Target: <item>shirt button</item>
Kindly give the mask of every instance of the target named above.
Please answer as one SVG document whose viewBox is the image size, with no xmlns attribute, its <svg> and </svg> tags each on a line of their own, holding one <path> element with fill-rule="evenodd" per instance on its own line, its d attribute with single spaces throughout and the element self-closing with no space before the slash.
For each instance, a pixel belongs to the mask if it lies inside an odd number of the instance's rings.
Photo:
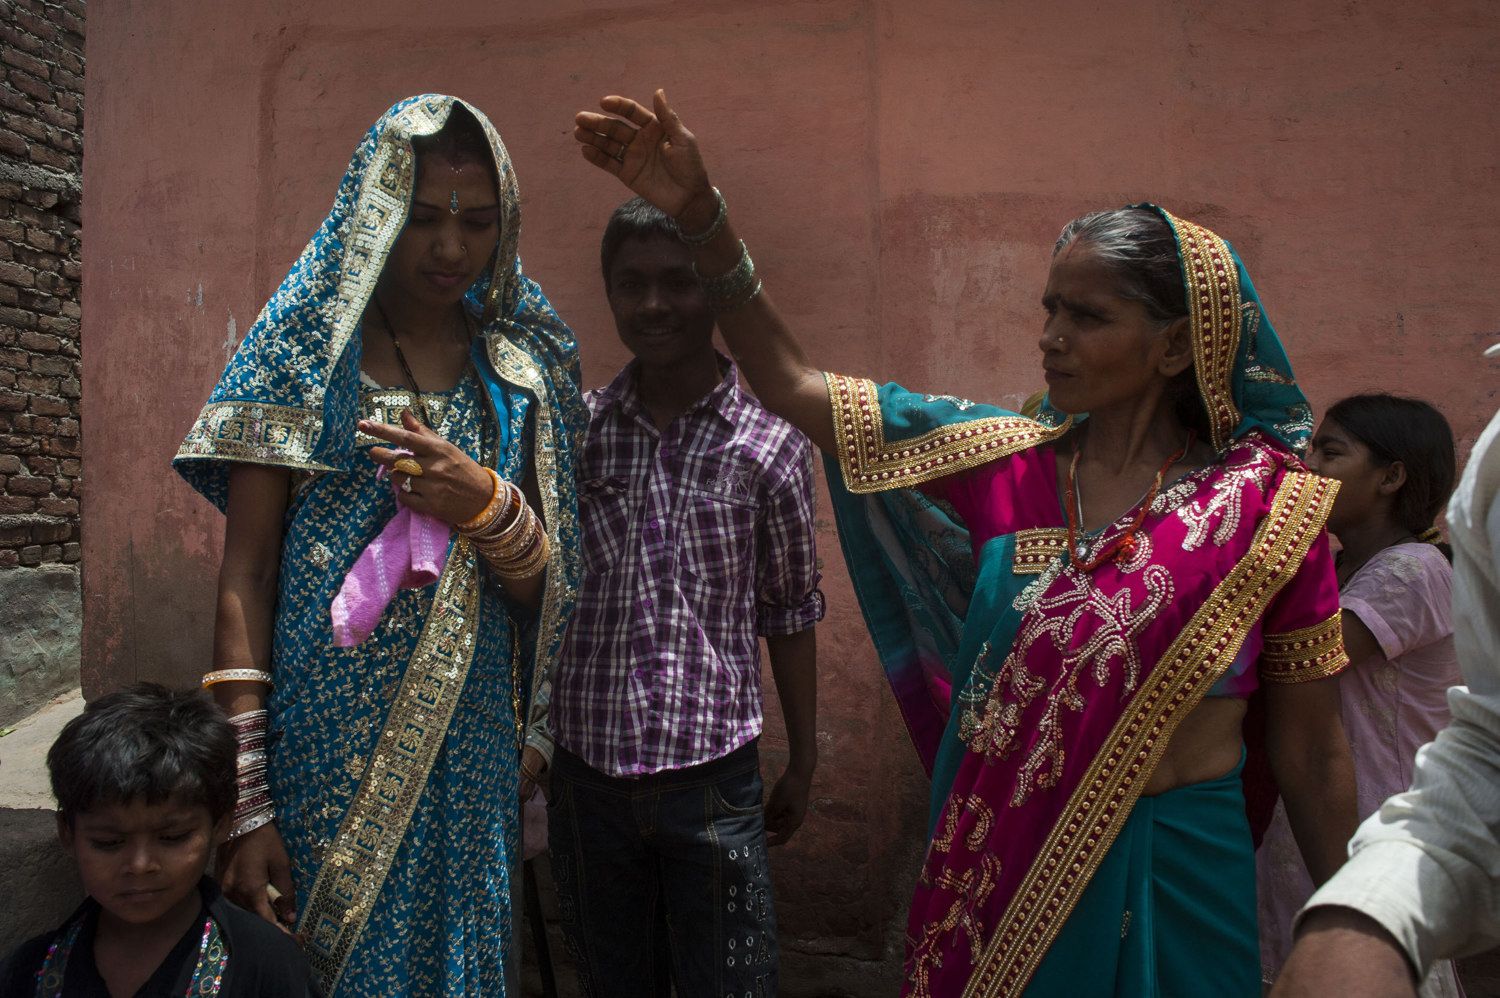
<svg viewBox="0 0 1500 998">
<path fill-rule="evenodd" d="M 649 609 L 653 606 L 653 602 L 651 598 L 646 598 L 643 602 L 644 606 Z"/>
<path fill-rule="evenodd" d="M 651 520 L 649 525 L 651 530 L 657 530 L 659 527 L 659 521 L 655 519 Z"/>
</svg>

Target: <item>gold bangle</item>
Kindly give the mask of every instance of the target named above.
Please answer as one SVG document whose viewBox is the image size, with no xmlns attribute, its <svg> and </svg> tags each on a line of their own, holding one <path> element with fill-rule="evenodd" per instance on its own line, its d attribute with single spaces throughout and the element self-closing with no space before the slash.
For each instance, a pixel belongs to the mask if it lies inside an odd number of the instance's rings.
<svg viewBox="0 0 1500 998">
<path fill-rule="evenodd" d="M 512 528 L 508 529 L 495 538 L 471 537 L 471 541 L 485 557 L 493 563 L 500 563 L 512 561 L 530 552 L 536 542 L 537 536 L 542 533 L 540 519 L 527 507 L 522 513 L 515 528 L 514 536 L 511 536 Z"/>
<path fill-rule="evenodd" d="M 204 675 L 201 682 L 202 688 L 207 688 L 219 683 L 235 681 L 248 681 L 261 683 L 267 685 L 272 685 L 272 676 L 270 672 L 255 669 L 243 668 L 212 671 Z"/>
<path fill-rule="evenodd" d="M 472 540 L 483 543 L 492 543 L 509 538 L 520 526 L 527 508 L 525 499 L 519 488 L 509 483 L 504 483 L 500 496 L 495 505 L 496 515 L 480 527 L 464 533 Z"/>
<path fill-rule="evenodd" d="M 461 523 L 455 524 L 455 528 L 461 533 L 471 533 L 482 529 L 490 524 L 499 513 L 502 504 L 498 501 L 503 493 L 501 478 L 495 470 L 487 467 L 483 467 L 484 471 L 492 477 L 492 493 L 490 499 L 477 515 Z"/>
<path fill-rule="evenodd" d="M 531 578 L 538 574 L 546 567 L 550 551 L 549 541 L 545 533 L 541 533 L 537 544 L 520 557 L 500 562 L 491 562 L 492 568 L 503 577 L 515 580 L 523 580 Z"/>
<path fill-rule="evenodd" d="M 532 542 L 537 526 L 537 518 L 532 510 L 523 504 L 512 522 L 496 533 L 487 532 L 470 535 L 470 539 L 482 549 L 504 559 L 527 549 Z"/>
<path fill-rule="evenodd" d="M 514 543 L 516 537 L 525 531 L 531 510 L 519 488 L 511 486 L 510 494 L 512 501 L 510 505 L 511 514 L 508 518 L 502 517 L 497 519 L 490 530 L 477 533 L 475 536 L 488 543 L 500 543 L 505 544 Z"/>
</svg>

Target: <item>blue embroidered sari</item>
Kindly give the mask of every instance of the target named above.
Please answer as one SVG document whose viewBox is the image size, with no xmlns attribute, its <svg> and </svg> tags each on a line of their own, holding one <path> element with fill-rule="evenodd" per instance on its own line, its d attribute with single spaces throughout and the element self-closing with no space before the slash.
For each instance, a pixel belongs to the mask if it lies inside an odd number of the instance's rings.
<svg viewBox="0 0 1500 998">
<path fill-rule="evenodd" d="M 510 603 L 465 539 L 453 540 L 441 579 L 425 589 L 400 591 L 369 639 L 352 649 L 333 646 L 329 606 L 356 558 L 398 509 L 388 482 L 378 481 L 366 449 L 380 441 L 355 433 L 359 418 L 395 422 L 415 398 L 407 390 L 361 387 L 359 320 L 409 209 L 417 164 L 410 139 L 440 130 L 456 100 L 430 95 L 400 102 L 376 123 L 356 151 L 328 216 L 242 343 L 177 455 L 175 467 L 196 488 L 223 510 L 231 461 L 292 469 L 275 620 L 269 775 L 280 830 L 291 856 L 300 922 L 313 968 L 328 995 L 504 995 L 511 931 L 510 867 L 519 855 L 518 760 L 522 733 L 544 722 L 551 672 L 576 587 L 578 552 L 573 463 L 585 424 L 574 337 L 519 266 L 519 195 L 507 152 L 487 118 L 470 106 L 491 143 L 500 182 L 501 234 L 493 268 L 470 288 L 464 305 L 479 322 L 470 368 L 451 392 L 423 394 L 437 433 L 511 481 L 535 472 L 552 551 L 541 608 L 533 614 Z"/>
</svg>

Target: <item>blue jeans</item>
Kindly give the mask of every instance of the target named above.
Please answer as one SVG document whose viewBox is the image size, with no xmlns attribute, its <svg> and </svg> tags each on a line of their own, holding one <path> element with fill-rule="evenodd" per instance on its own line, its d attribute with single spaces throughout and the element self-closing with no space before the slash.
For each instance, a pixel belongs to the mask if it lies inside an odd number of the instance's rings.
<svg viewBox="0 0 1500 998">
<path fill-rule="evenodd" d="M 774 998 L 778 988 L 778 953 L 768 865 L 757 744 L 753 741 L 726 756 L 701 765 L 634 778 L 616 778 L 597 771 L 559 746 L 552 761 L 549 837 L 551 870 L 558 896 L 565 945 L 577 968 L 584 998 L 667 998 L 674 982 L 681 998 Z"/>
</svg>

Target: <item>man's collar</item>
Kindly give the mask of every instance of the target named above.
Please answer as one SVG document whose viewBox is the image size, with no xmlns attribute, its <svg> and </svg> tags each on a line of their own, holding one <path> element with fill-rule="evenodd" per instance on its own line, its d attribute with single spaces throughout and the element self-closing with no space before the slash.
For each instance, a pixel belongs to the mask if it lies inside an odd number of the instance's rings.
<svg viewBox="0 0 1500 998">
<path fill-rule="evenodd" d="M 707 407 L 713 409 L 727 420 L 733 422 L 737 411 L 744 401 L 738 383 L 737 369 L 731 359 L 716 349 L 715 354 L 722 376 L 720 382 L 705 395 L 686 408 L 685 412 L 691 413 Z M 638 375 L 639 361 L 632 359 L 598 395 L 603 407 L 618 407 L 622 414 L 645 414 L 645 407 L 640 397 Z"/>
</svg>

